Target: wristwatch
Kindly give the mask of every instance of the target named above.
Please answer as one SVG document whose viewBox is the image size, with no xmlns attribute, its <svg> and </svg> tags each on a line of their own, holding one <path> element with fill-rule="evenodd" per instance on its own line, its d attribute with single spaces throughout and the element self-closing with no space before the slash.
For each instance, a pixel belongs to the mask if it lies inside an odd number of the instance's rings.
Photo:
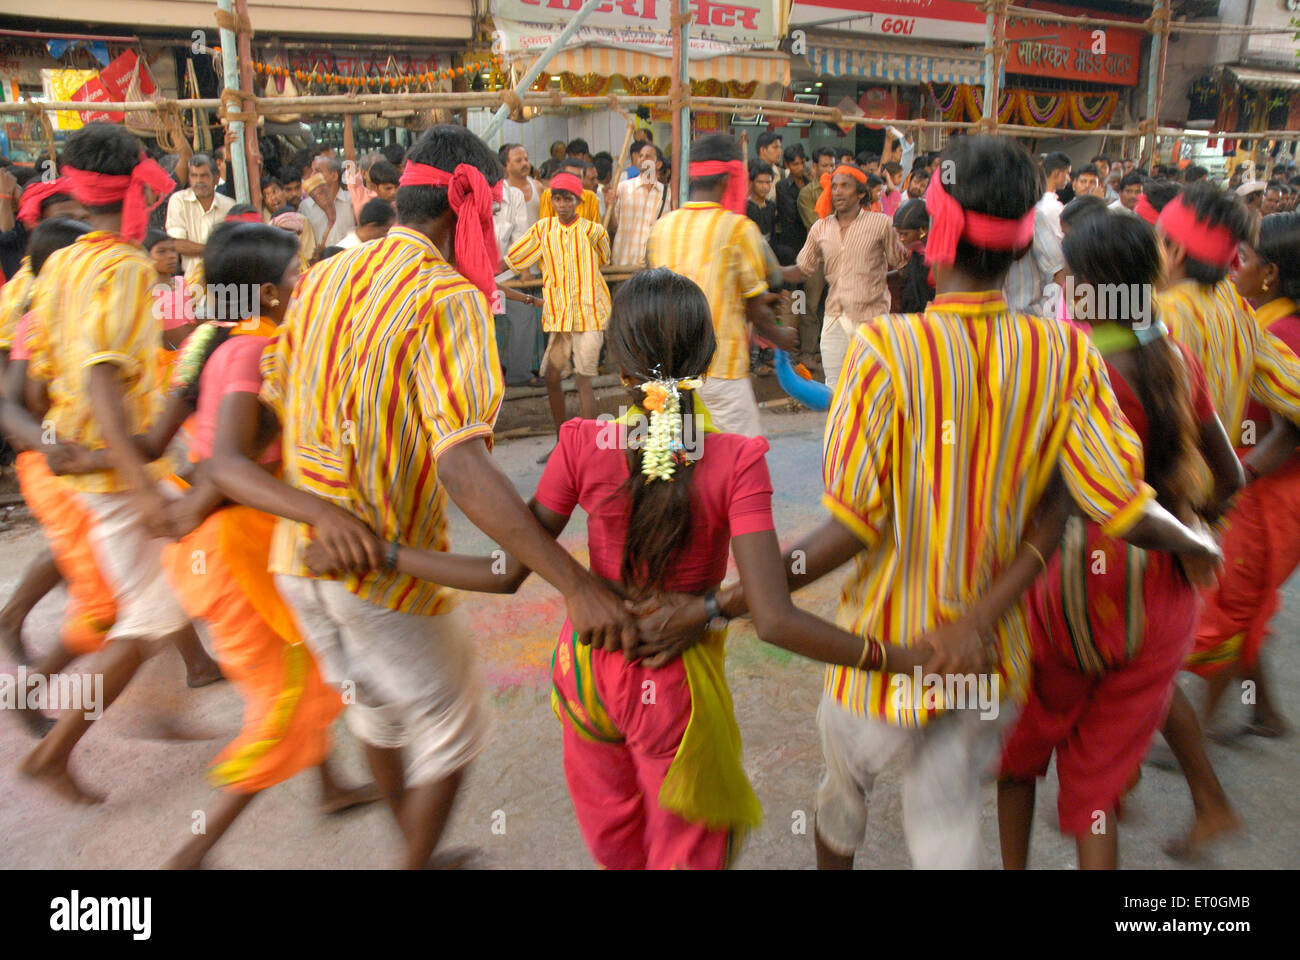
<svg viewBox="0 0 1300 960">
<path fill-rule="evenodd" d="M 706 615 L 708 619 L 707 628 L 710 632 L 725 630 L 729 621 L 722 609 L 717 599 L 717 590 L 711 590 L 704 595 Z"/>
</svg>

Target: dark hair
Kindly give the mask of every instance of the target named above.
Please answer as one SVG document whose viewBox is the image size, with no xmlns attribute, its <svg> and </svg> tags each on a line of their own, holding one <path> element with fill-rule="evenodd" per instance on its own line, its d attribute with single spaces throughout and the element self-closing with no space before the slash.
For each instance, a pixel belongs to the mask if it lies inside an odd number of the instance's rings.
<svg viewBox="0 0 1300 960">
<path fill-rule="evenodd" d="M 1159 502 L 1176 515 L 1182 507 L 1193 506 L 1198 486 L 1198 429 L 1192 407 L 1190 380 L 1179 349 L 1171 337 L 1161 337 L 1134 350 L 1137 376 L 1131 385 L 1146 414 L 1148 429 L 1144 445 L 1145 479 L 1157 492 Z M 1096 291 L 1116 284 L 1118 289 L 1145 291 L 1146 315 L 1126 298 L 1129 316 L 1097 317 L 1131 328 L 1136 321 L 1156 323 L 1154 298 L 1151 293 L 1162 280 L 1162 252 L 1154 229 L 1140 218 L 1114 210 L 1100 216 L 1085 218 L 1064 238 L 1062 251 L 1078 284 L 1089 284 Z M 1097 295 L 1096 301 L 1100 308 L 1112 297 Z"/>
<path fill-rule="evenodd" d="M 640 382 L 655 379 L 689 379 L 706 373 L 716 348 L 709 305 L 701 289 L 690 279 L 663 267 L 639 272 L 623 283 L 614 298 L 606 335 L 611 358 L 625 376 Z M 672 482 L 655 481 L 647 483 L 641 473 L 641 450 L 628 450 L 629 478 L 614 496 L 624 495 L 631 501 L 621 567 L 621 580 L 641 593 L 663 587 L 671 559 L 687 544 L 691 533 L 691 466 L 680 465 Z M 693 404 L 691 391 L 683 391 L 681 401 L 683 416 L 692 416 Z"/>
<path fill-rule="evenodd" d="M 292 167 L 287 167 L 281 166 L 278 178 L 282 186 L 286 187 L 290 184 L 295 183 L 301 183 L 302 179 L 300 171 Z"/>
<path fill-rule="evenodd" d="M 1251 216 L 1244 205 L 1232 194 L 1222 191 L 1206 180 L 1186 186 L 1182 192 L 1182 200 L 1192 208 L 1197 221 L 1211 228 L 1223 226 L 1228 229 L 1236 243 L 1254 241 Z M 1216 285 L 1227 276 L 1229 267 L 1205 263 L 1193 258 L 1189 253 L 1184 260 L 1183 268 L 1187 277 L 1203 285 Z"/>
<path fill-rule="evenodd" d="M 763 161 L 759 160 L 752 160 L 748 165 L 748 170 L 750 181 L 756 180 L 759 175 L 772 177 L 773 173 L 770 165 Z"/>
<path fill-rule="evenodd" d="M 201 167 L 205 167 L 209 172 L 215 174 L 216 170 L 216 165 L 212 156 L 204 153 L 195 153 L 187 160 L 187 167 L 193 169 Z"/>
<path fill-rule="evenodd" d="M 568 143 L 565 151 L 567 156 L 575 156 L 590 155 L 590 150 L 587 141 L 578 137 Z"/>
<path fill-rule="evenodd" d="M 213 228 L 204 247 L 203 263 L 204 277 L 210 293 L 216 286 L 236 292 L 226 297 L 224 306 L 239 314 L 258 310 L 258 304 L 246 304 L 242 295 L 245 290 L 266 283 L 279 285 L 285 272 L 298 254 L 298 241 L 292 234 L 267 224 L 227 220 Z M 201 371 L 215 351 L 229 338 L 234 327 L 230 324 L 209 321 L 200 325 L 187 339 L 177 364 L 178 371 L 176 392 L 191 403 L 197 403 Z M 221 321 L 249 319 L 243 316 L 222 316 Z"/>
<path fill-rule="evenodd" d="M 912 180 L 929 180 L 933 174 L 923 165 L 914 165 L 909 175 Z"/>
<path fill-rule="evenodd" d="M 379 150 L 393 167 L 400 167 L 404 161 L 406 154 L 406 149 L 399 144 L 394 143 L 386 145 Z"/>
<path fill-rule="evenodd" d="M 69 135 L 61 159 L 62 164 L 78 170 L 108 175 L 129 175 L 138 164 L 142 146 L 140 140 L 116 123 L 92 122 Z M 111 204 L 85 207 L 92 214 L 115 213 L 121 210 L 121 202 Z"/>
<path fill-rule="evenodd" d="M 1090 163 L 1079 169 L 1074 171 L 1073 178 L 1076 179 L 1085 175 L 1091 175 L 1100 181 L 1101 177 L 1098 168 Z"/>
<path fill-rule="evenodd" d="M 444 170 L 453 170 L 461 163 L 479 168 L 490 187 L 502 179 L 503 171 L 495 153 L 478 138 L 464 127 L 448 124 L 438 124 L 424 132 L 411 147 L 408 153 L 409 160 Z M 436 219 L 448 209 L 447 188 L 421 185 L 400 186 L 395 197 L 399 223 L 407 224 Z"/>
<path fill-rule="evenodd" d="M 1294 300 L 1300 300 L 1300 213 L 1286 212 L 1264 216 L 1260 223 L 1259 238 L 1254 247 L 1259 257 L 1277 267 L 1282 295 Z"/>
<path fill-rule="evenodd" d="M 225 219 L 243 216 L 249 214 L 260 214 L 258 210 L 250 204 L 237 204 L 227 211 Z"/>
<path fill-rule="evenodd" d="M 829 156 L 834 160 L 838 160 L 839 154 L 834 148 L 822 145 L 813 149 L 812 154 L 812 159 L 815 164 L 821 156 Z"/>
<path fill-rule="evenodd" d="M 319 263 L 341 253 L 345 252 L 345 248 L 335 245 L 330 245 L 319 250 L 316 256 L 315 263 Z"/>
<path fill-rule="evenodd" d="M 1008 138 L 989 136 L 965 136 L 951 139 L 942 154 L 942 162 L 951 164 L 957 174 L 947 191 L 963 208 L 1003 219 L 1020 219 L 1032 210 L 1041 196 L 1038 166 L 1032 156 L 1017 142 Z M 1014 261 L 1026 251 L 997 251 L 980 248 L 963 239 L 957 243 L 954 266 L 995 288 Z"/>
<path fill-rule="evenodd" d="M 1107 212 L 1107 205 L 1104 199 L 1093 194 L 1085 194 L 1076 197 L 1064 206 L 1060 215 L 1060 222 L 1073 228 L 1084 220 Z"/>
<path fill-rule="evenodd" d="M 783 149 L 783 160 L 787 166 L 796 159 L 807 159 L 802 143 L 793 143 Z"/>
<path fill-rule="evenodd" d="M 503 167 L 507 164 L 510 153 L 517 148 L 521 148 L 523 144 L 515 143 L 505 143 L 498 149 L 498 158 Z"/>
<path fill-rule="evenodd" d="M 290 164 L 295 173 L 301 174 L 304 169 L 309 168 L 316 154 L 315 148 L 311 147 L 306 147 L 295 152 L 292 156 Z"/>
<path fill-rule="evenodd" d="M 1142 186 L 1146 178 L 1144 174 L 1135 169 L 1121 177 L 1120 184 L 1121 189 L 1131 186 Z"/>
<path fill-rule="evenodd" d="M 1050 175 L 1061 170 L 1069 170 L 1072 166 L 1072 162 L 1068 156 L 1062 152 L 1053 152 L 1048 154 L 1043 158 L 1042 167 L 1044 175 Z"/>
<path fill-rule="evenodd" d="M 393 224 L 396 214 L 393 205 L 388 201 L 378 197 L 368 200 L 362 207 L 356 222 L 359 227 L 372 224 L 383 226 Z"/>
<path fill-rule="evenodd" d="M 880 158 L 873 152 L 864 150 L 858 153 L 855 159 L 858 166 L 864 167 L 873 162 L 878 162 Z M 845 150 L 841 153 L 848 153 L 849 151 Z"/>
<path fill-rule="evenodd" d="M 603 181 L 611 175 L 613 167 L 613 157 L 608 151 L 601 151 L 593 156 L 592 161 L 596 170 L 598 181 Z"/>
<path fill-rule="evenodd" d="M 775 142 L 783 141 L 782 134 L 772 131 L 765 131 L 757 136 L 756 145 L 756 150 L 761 151 Z"/>
<path fill-rule="evenodd" d="M 1205 167 L 1191 163 L 1182 173 L 1184 182 L 1188 183 L 1192 183 L 1205 178 L 1208 176 L 1208 171 Z"/>
<path fill-rule="evenodd" d="M 691 164 L 711 161 L 730 162 L 743 159 L 739 145 L 734 137 L 724 134 L 714 134 L 698 139 L 691 145 L 689 159 Z M 725 181 L 727 174 L 718 174 L 710 176 L 690 179 L 690 189 L 707 191 L 717 188 Z"/>
<path fill-rule="evenodd" d="M 876 187 L 884 185 L 884 179 L 878 175 L 867 173 L 865 183 L 859 183 L 859 193 L 865 194 Z"/>
<path fill-rule="evenodd" d="M 896 230 L 921 229 L 928 229 L 930 222 L 927 208 L 923 199 L 917 198 L 899 207 L 893 218 Z"/>
<path fill-rule="evenodd" d="M 400 175 L 396 167 L 385 159 L 374 160 L 367 173 L 372 184 L 390 184 L 394 186 L 399 185 Z"/>
<path fill-rule="evenodd" d="M 172 238 L 162 230 L 154 229 L 147 230 L 143 243 L 143 247 L 147 252 L 152 250 L 155 246 Z"/>
<path fill-rule="evenodd" d="M 263 190 L 272 185 L 283 188 L 282 182 L 275 176 L 263 176 L 260 183 L 261 190 Z"/>
<path fill-rule="evenodd" d="M 558 166 L 555 172 L 559 172 L 567 169 L 579 171 L 580 176 L 588 169 L 594 169 L 595 164 L 579 157 L 566 157 Z"/>
<path fill-rule="evenodd" d="M 1181 188 L 1178 184 L 1167 180 L 1149 180 L 1144 183 L 1143 191 L 1150 205 L 1158 212 L 1163 210 L 1164 206 L 1180 193 Z"/>
<path fill-rule="evenodd" d="M 1105 155 L 1100 154 L 1095 156 L 1091 159 L 1090 164 L 1094 164 L 1094 165 L 1100 161 L 1106 163 L 1109 168 L 1111 162 L 1109 158 Z"/>
<path fill-rule="evenodd" d="M 901 164 L 895 161 L 891 161 L 884 164 L 881 169 L 891 174 L 902 173 L 902 168 Z"/>
<path fill-rule="evenodd" d="M 30 259 L 30 268 L 33 276 L 38 275 L 49 256 L 57 250 L 70 245 L 79 237 L 91 231 L 91 227 L 86 223 L 68 218 L 56 217 L 41 222 L 30 233 L 27 244 L 27 255 Z"/>
</svg>

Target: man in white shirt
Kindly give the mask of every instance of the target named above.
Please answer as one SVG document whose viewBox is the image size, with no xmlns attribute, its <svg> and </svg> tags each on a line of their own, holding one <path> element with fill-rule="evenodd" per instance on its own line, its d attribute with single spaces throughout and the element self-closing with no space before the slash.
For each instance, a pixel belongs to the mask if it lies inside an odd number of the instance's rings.
<svg viewBox="0 0 1300 960">
<path fill-rule="evenodd" d="M 1051 317 L 1057 317 L 1060 291 L 1065 265 L 1059 232 L 1059 212 L 1054 230 L 1048 211 L 1052 201 L 1059 205 L 1059 200 L 1053 191 L 1047 191 L 1035 207 L 1033 240 L 1030 251 L 1012 263 L 1002 287 L 1008 308 L 1012 311 Z"/>
<path fill-rule="evenodd" d="M 183 270 L 187 270 L 202 257 L 206 239 L 214 226 L 224 221 L 226 215 L 235 204 L 234 199 L 215 193 L 217 178 L 215 162 L 207 154 L 196 154 L 189 159 L 187 167 L 189 187 L 172 195 L 168 202 L 165 224 L 166 233 L 174 239 L 177 252 L 181 255 Z"/>
<path fill-rule="evenodd" d="M 617 184 L 616 191 L 608 192 L 614 208 L 607 228 L 613 239 L 611 263 L 644 265 L 650 231 L 654 224 L 666 210 L 665 198 L 666 188 L 657 178 L 658 154 L 654 145 L 646 141 L 634 157 L 642 172 L 637 178 L 624 180 Z"/>
<path fill-rule="evenodd" d="M 501 148 L 499 155 L 506 174 L 506 184 L 519 190 L 524 200 L 525 214 L 525 230 L 538 220 L 542 185 L 530 176 L 531 166 L 528 150 L 520 144 L 506 144 Z"/>
<path fill-rule="evenodd" d="M 504 343 L 498 340 L 498 352 L 505 370 L 506 383 L 512 385 L 526 384 L 531 379 L 536 357 L 540 321 L 537 307 L 541 304 L 540 288 L 525 290 L 509 290 L 499 287 L 500 299 L 491 305 L 498 318 L 504 317 L 507 322 Z M 510 182 L 509 173 L 513 160 L 524 183 L 531 187 L 535 209 L 540 196 L 540 186 L 527 177 L 527 151 L 518 145 L 508 145 L 506 166 L 507 179 L 503 186 L 503 199 L 493 205 L 494 228 L 500 256 L 503 262 L 508 249 L 526 233 L 536 217 L 529 219 L 524 192 Z M 519 278 L 517 273 L 503 264 L 504 268 L 495 278 L 498 283 Z M 518 166 L 522 155 L 522 169 Z"/>
<path fill-rule="evenodd" d="M 1142 194 L 1144 178 L 1140 172 L 1136 170 L 1123 176 L 1120 182 L 1120 189 L 1118 199 L 1108 205 L 1108 209 L 1118 212 L 1123 212 L 1136 215 L 1135 210 L 1138 201 Z"/>
<path fill-rule="evenodd" d="M 1070 158 L 1065 153 L 1055 152 L 1046 155 L 1042 161 L 1046 191 L 1039 204 L 1047 217 L 1052 228 L 1058 239 L 1064 238 L 1060 223 L 1060 215 L 1064 205 L 1057 194 L 1070 183 L 1072 166 Z"/>
<path fill-rule="evenodd" d="M 299 213 L 305 216 L 312 227 L 319 247 L 336 245 L 356 227 L 356 221 L 349 194 L 342 187 L 343 165 L 337 158 L 323 155 L 315 158 L 312 163 L 313 175 L 309 181 L 319 174 L 324 180 L 324 191 L 308 191 L 306 181 L 303 188 L 306 195 L 299 208 Z"/>
</svg>

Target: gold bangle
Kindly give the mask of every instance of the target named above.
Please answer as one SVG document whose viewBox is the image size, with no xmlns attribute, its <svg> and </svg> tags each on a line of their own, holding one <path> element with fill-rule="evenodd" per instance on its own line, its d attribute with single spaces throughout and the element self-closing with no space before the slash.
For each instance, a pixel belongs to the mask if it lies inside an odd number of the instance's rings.
<svg viewBox="0 0 1300 960">
<path fill-rule="evenodd" d="M 1032 551 L 1038 560 L 1042 571 L 1046 571 L 1046 563 L 1044 557 L 1035 545 L 1027 540 L 1022 543 Z"/>
<path fill-rule="evenodd" d="M 886 672 L 887 656 L 887 650 L 885 646 L 882 642 L 876 641 L 877 644 L 880 650 L 880 663 L 879 670 L 882 674 Z"/>
<path fill-rule="evenodd" d="M 859 660 L 856 665 L 856 669 L 862 670 L 867 660 L 873 640 L 868 636 L 864 638 L 864 645 Z"/>
</svg>

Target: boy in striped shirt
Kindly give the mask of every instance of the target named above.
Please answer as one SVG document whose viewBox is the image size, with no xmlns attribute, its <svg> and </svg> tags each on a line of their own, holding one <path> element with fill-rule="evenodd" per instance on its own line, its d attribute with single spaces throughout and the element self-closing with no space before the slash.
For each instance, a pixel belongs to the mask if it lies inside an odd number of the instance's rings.
<svg viewBox="0 0 1300 960">
<path fill-rule="evenodd" d="M 546 384 L 549 404 L 557 432 L 567 417 L 561 379 L 571 368 L 578 390 L 582 418 L 595 419 L 595 400 L 590 380 L 596 375 L 611 303 L 609 289 L 599 267 L 611 262 L 610 237 L 600 223 L 578 217 L 578 204 L 583 188 L 578 178 L 567 172 L 558 174 L 551 181 L 551 196 L 556 216 L 539 219 L 506 253 L 506 265 L 526 278 L 528 268 L 540 260 L 544 283 L 543 328 L 549 335 L 540 371 Z"/>
</svg>

